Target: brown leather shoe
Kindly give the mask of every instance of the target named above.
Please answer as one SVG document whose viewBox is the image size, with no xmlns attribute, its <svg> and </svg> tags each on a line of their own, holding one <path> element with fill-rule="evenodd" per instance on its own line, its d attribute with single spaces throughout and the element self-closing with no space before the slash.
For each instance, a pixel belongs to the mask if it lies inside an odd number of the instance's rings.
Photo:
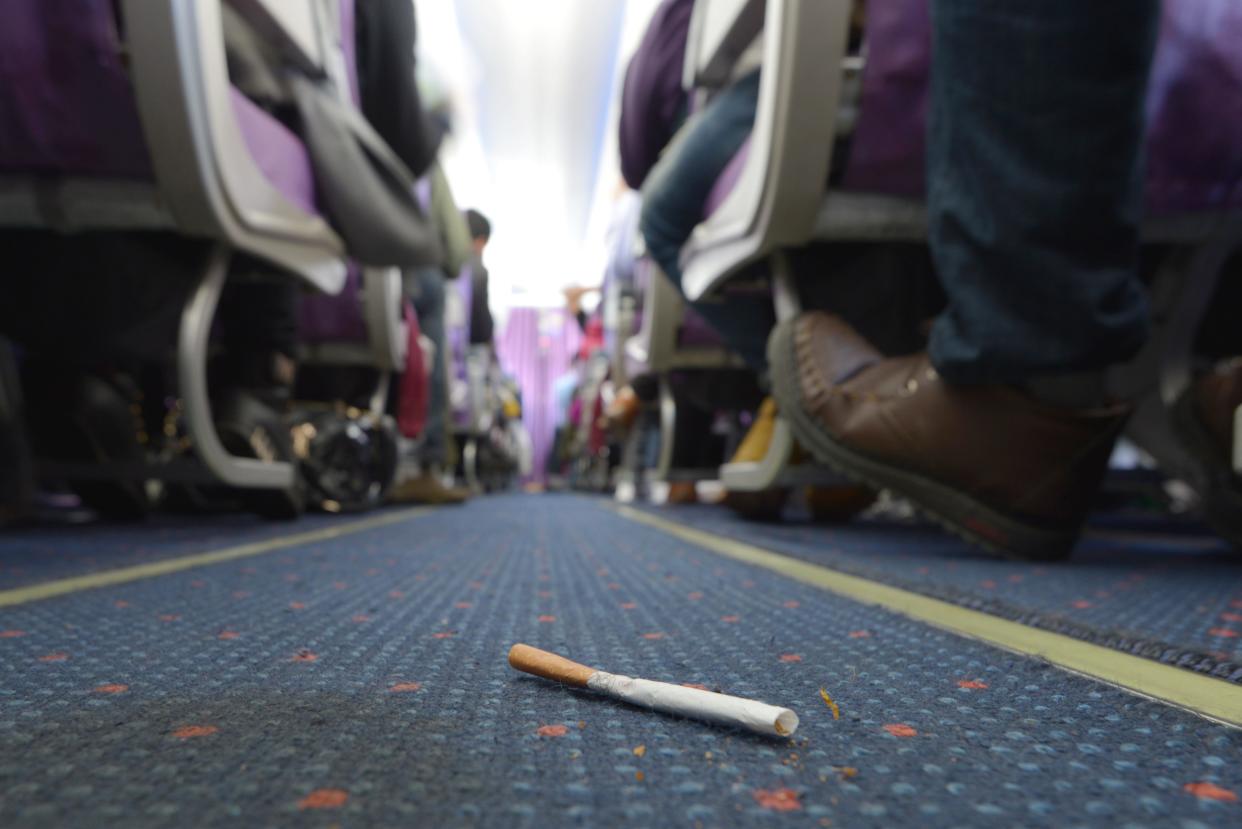
<svg viewBox="0 0 1242 829">
<path fill-rule="evenodd" d="M 1174 407 L 1173 420 L 1176 431 L 1185 447 L 1202 466 L 1204 474 L 1199 486 L 1205 517 L 1214 530 L 1238 548 L 1242 550 L 1242 478 L 1232 468 L 1234 414 L 1242 402 L 1242 359 L 1235 359 L 1219 366 L 1211 372 L 1195 380 Z"/>
<path fill-rule="evenodd" d="M 814 311 L 777 327 L 768 344 L 775 397 L 782 412 L 788 416 L 796 438 L 819 459 L 858 481 L 903 495 L 949 529 L 991 551 L 1016 558 L 1050 560 L 1067 556 L 1076 539 L 1129 408 L 1121 406 L 1079 412 L 1048 406 L 1015 389 L 1003 386 L 953 386 L 941 380 L 925 354 L 887 360 L 840 318 Z"/>
</svg>

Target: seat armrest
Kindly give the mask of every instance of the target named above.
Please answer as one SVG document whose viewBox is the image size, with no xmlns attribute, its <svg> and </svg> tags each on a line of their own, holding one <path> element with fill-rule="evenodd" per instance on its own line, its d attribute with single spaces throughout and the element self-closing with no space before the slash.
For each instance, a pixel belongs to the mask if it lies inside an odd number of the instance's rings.
<svg viewBox="0 0 1242 829">
<path fill-rule="evenodd" d="M 848 39 L 851 0 L 767 0 L 763 40 L 763 70 L 749 154 L 736 186 L 713 215 L 698 226 L 682 252 L 683 286 L 692 301 L 701 298 L 743 268 L 780 247 L 805 244 L 810 239 L 826 188 L 843 78 L 842 64 Z"/>
<path fill-rule="evenodd" d="M 337 293 L 345 282 L 344 243 L 323 219 L 294 204 L 265 178 L 248 148 L 234 109 L 228 74 L 219 2 L 187 0 L 123 0 L 133 83 L 140 117 L 149 146 L 158 190 L 183 233 L 216 239 L 293 272 L 318 290 Z"/>
</svg>

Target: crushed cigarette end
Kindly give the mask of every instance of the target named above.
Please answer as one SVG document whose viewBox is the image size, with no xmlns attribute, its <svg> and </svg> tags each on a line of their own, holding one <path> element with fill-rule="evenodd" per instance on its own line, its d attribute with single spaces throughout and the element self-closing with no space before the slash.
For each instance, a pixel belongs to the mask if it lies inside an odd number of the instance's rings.
<svg viewBox="0 0 1242 829">
<path fill-rule="evenodd" d="M 838 705 L 822 687 L 819 692 L 821 697 L 832 712 L 834 720 L 839 720 L 840 716 L 840 710 Z"/>
<path fill-rule="evenodd" d="M 645 744 L 637 746 L 633 750 L 633 754 L 639 757 L 643 757 L 646 753 L 646 749 Z"/>
</svg>

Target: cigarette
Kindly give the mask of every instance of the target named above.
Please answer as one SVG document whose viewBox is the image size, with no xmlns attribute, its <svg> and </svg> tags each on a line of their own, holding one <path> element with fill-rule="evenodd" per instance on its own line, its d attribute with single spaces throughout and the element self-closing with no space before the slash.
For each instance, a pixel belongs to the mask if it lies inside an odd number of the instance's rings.
<svg viewBox="0 0 1242 829">
<path fill-rule="evenodd" d="M 800 720 L 794 711 L 754 700 L 662 682 L 609 673 L 577 663 L 556 654 L 522 644 L 514 644 L 509 653 L 509 664 L 517 670 L 576 687 L 587 688 L 613 698 L 654 710 L 707 721 L 740 727 L 765 736 L 788 737 L 796 731 Z"/>
</svg>

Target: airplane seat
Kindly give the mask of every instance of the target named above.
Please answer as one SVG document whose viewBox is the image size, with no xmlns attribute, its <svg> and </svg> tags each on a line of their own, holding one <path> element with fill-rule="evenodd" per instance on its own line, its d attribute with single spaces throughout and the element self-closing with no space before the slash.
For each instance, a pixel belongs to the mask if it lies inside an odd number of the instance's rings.
<svg viewBox="0 0 1242 829">
<path fill-rule="evenodd" d="M 422 360 L 422 355 L 410 349 L 400 271 L 396 268 L 365 267 L 351 260 L 343 289 L 334 295 L 323 294 L 304 297 L 299 310 L 300 320 L 301 359 L 304 364 L 320 366 L 343 366 L 375 370 L 378 377 L 370 407 L 373 413 L 383 413 L 392 374 L 409 371 L 411 361 Z M 339 57 L 343 67 L 343 85 L 349 102 L 356 108 L 361 106 L 356 55 L 355 26 L 355 0 L 339 0 Z"/>
<path fill-rule="evenodd" d="M 717 88 L 748 38 L 763 37 L 764 68 L 753 135 L 720 178 L 704 220 L 683 250 L 684 286 L 688 296 L 697 300 L 717 291 L 757 261 L 769 265 L 779 317 L 795 314 L 800 306 L 786 251 L 816 242 L 925 242 L 924 140 L 931 58 L 929 0 L 869 4 L 863 58 L 845 56 L 850 0 L 737 0 L 723 4 L 700 4 L 696 16 L 726 15 L 726 22 L 692 23 L 685 78 L 700 91 Z M 1147 215 L 1141 238 L 1163 260 L 1152 289 L 1154 331 L 1147 347 L 1131 364 L 1115 370 L 1112 383 L 1119 394 L 1144 400 L 1128 431 L 1172 473 L 1195 481 L 1202 478 L 1171 436 L 1169 409 L 1189 384 L 1193 339 L 1224 262 L 1242 241 L 1242 108 L 1227 102 L 1242 89 L 1242 53 L 1232 46 L 1242 35 L 1242 8 L 1228 0 L 1165 3 L 1149 94 Z M 854 72 L 861 72 L 857 117 L 838 187 L 826 188 L 844 87 Z M 771 473 L 731 484 L 771 485 Z M 768 465 L 767 473 L 785 468 L 783 461 Z M 773 451 L 787 452 L 779 439 Z"/>
<path fill-rule="evenodd" d="M 207 351 L 219 298 L 236 260 L 260 264 L 268 278 L 291 280 L 311 291 L 334 295 L 346 285 L 348 268 L 346 245 L 320 211 L 309 154 L 298 136 L 232 85 L 226 58 L 222 4 L 189 0 L 14 0 L 6 6 L 0 46 L 8 57 L 0 66 L 0 236 L 16 244 L 32 233 L 173 236 L 200 253 L 189 274 L 187 294 L 175 328 L 177 373 L 185 419 L 200 466 L 147 461 L 137 467 L 107 471 L 111 476 L 221 483 L 239 489 L 290 490 L 296 480 L 293 464 L 236 457 L 226 450 L 215 429 L 207 386 Z M 350 38 L 336 39 L 352 18 L 353 0 L 287 3 L 259 0 L 234 6 L 290 68 L 356 90 L 356 78 L 341 79 L 352 67 Z"/>
<path fill-rule="evenodd" d="M 727 348 L 715 330 L 697 313 L 687 305 L 672 283 L 649 257 L 643 256 L 634 263 L 634 287 L 640 299 L 634 314 L 634 334 L 623 341 L 625 376 L 632 379 L 648 375 L 656 377 L 658 396 L 655 406 L 659 422 L 660 449 L 656 466 L 650 473 L 651 480 L 706 480 L 716 477 L 715 468 L 696 465 L 692 468 L 675 466 L 679 452 L 676 446 L 679 388 L 690 374 L 728 374 L 746 369 L 740 358 Z M 637 444 L 642 436 L 634 429 L 629 444 L 623 452 L 625 468 L 632 474 L 642 454 Z"/>
</svg>

